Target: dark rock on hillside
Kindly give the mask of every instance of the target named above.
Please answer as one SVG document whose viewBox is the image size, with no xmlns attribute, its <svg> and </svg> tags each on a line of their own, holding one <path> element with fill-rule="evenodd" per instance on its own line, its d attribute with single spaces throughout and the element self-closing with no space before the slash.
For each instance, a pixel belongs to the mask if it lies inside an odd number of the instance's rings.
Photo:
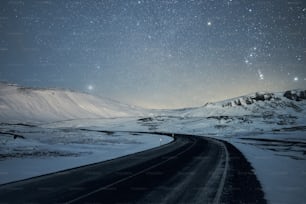
<svg viewBox="0 0 306 204">
<path fill-rule="evenodd" d="M 254 100 L 259 101 L 264 101 L 265 99 L 265 95 L 264 94 L 256 93 L 255 96 L 255 98 L 253 98 Z"/>
<path fill-rule="evenodd" d="M 300 98 L 302 99 L 306 99 L 306 90 L 302 91 L 300 93 Z"/>
<path fill-rule="evenodd" d="M 234 104 L 241 106 L 242 104 L 240 100 L 238 100 L 234 102 L 236 103 Z"/>
<path fill-rule="evenodd" d="M 253 103 L 252 99 L 248 98 L 247 97 L 245 101 L 247 105 L 251 105 Z"/>
<path fill-rule="evenodd" d="M 274 96 L 274 94 L 272 93 L 257 93 L 259 92 L 255 93 L 255 97 L 252 98 L 253 100 L 258 101 L 270 101 Z"/>
<path fill-rule="evenodd" d="M 301 90 L 303 91 L 287 91 L 284 93 L 284 97 L 286 97 L 288 99 L 296 101 L 300 101 L 306 99 L 306 90 Z"/>
</svg>

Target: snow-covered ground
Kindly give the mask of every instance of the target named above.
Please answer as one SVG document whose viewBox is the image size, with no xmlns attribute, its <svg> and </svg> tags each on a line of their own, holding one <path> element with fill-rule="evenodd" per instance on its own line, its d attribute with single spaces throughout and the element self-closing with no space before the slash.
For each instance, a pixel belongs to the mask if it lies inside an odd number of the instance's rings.
<svg viewBox="0 0 306 204">
<path fill-rule="evenodd" d="M 306 160 L 306 154 L 305 156 L 306 149 L 305 132 L 298 131 L 289 134 L 285 133 L 281 135 L 284 138 L 277 138 L 277 140 L 270 140 L 270 137 L 277 137 L 279 133 L 273 135 L 269 134 L 263 134 L 259 136 L 265 140 L 242 139 L 236 138 L 231 141 L 247 158 L 255 169 L 255 172 L 263 187 L 263 189 L 266 194 L 266 199 L 272 203 L 284 204 L 291 203 L 297 203 L 301 204 L 306 202 Z M 292 136 L 296 139 L 291 140 Z M 296 141 L 300 138 L 300 142 Z"/>
<path fill-rule="evenodd" d="M 117 132 L 103 132 L 89 129 L 65 128 L 42 128 L 38 126 L 30 126 L 22 124 L 15 125 L 1 123 L 0 128 L 0 184 L 28 178 L 88 164 L 107 160 L 149 149 L 168 143 L 172 141 L 171 137 L 144 134 Z"/>
<path fill-rule="evenodd" d="M 1 120 L 0 133 L 0 179 L 2 183 L 10 181 L 10 175 L 14 175 L 11 180 L 18 179 L 15 175 L 25 178 L 25 174 L 37 175 L 46 171 L 33 169 L 32 166 L 43 166 L 48 172 L 112 158 L 153 147 L 159 145 L 159 137 L 150 135 L 132 135 L 118 131 L 154 131 L 178 133 L 185 133 L 217 138 L 228 141 L 240 149 L 252 165 L 263 187 L 267 200 L 271 203 L 305 203 L 306 199 L 306 139 L 306 91 L 300 90 L 276 93 L 257 93 L 239 97 L 215 103 L 209 103 L 201 107 L 176 110 L 146 110 L 111 102 L 95 98 L 89 100 L 92 105 L 79 106 L 78 101 L 88 101 L 92 96 L 67 91 L 49 90 L 35 90 L 29 89 L 30 96 L 21 89 L 21 100 L 17 86 L 2 86 L 0 102 Z M 95 109 L 88 108 L 93 106 L 102 111 L 105 104 L 112 112 L 100 112 L 96 115 Z M 66 111 L 66 99 L 74 103 L 70 104 L 73 108 Z M 56 118 L 52 115 L 59 105 L 61 111 L 57 111 Z M 165 137 L 162 142 L 170 142 L 169 138 Z M 72 99 L 71 95 L 81 97 L 77 99 Z M 44 102 L 49 101 L 51 96 L 52 105 Z M 39 101 L 39 110 L 35 105 Z M 26 137 L 22 140 L 18 135 Z M 44 116 L 40 122 L 40 115 Z M 55 100 L 54 95 L 58 96 Z M 28 102 L 24 103 L 25 98 Z M 48 97 L 44 98 L 47 93 Z"/>
</svg>

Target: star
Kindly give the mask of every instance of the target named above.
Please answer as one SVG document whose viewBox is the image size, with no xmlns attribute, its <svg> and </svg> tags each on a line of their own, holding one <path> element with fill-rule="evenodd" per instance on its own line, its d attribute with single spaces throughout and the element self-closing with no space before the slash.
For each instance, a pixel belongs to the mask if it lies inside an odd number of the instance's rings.
<svg viewBox="0 0 306 204">
<path fill-rule="evenodd" d="M 246 58 L 244 62 L 246 62 L 244 63 L 248 65 L 251 64 L 249 60 L 247 59 Z"/>
<path fill-rule="evenodd" d="M 226 99 L 225 94 L 230 97 L 261 90 L 287 90 L 306 86 L 306 53 L 305 25 L 306 8 L 302 0 L 297 4 L 284 1 L 251 1 L 224 0 L 222 1 L 172 0 L 152 1 L 146 0 L 132 0 L 128 1 L 58 1 L 55 5 L 46 0 L 34 6 L 24 6 L 7 3 L 1 4 L 2 19 L 5 23 L 0 23 L 0 60 L 6 64 L 0 68 L 0 80 L 9 81 L 31 86 L 56 86 L 94 94 L 103 91 L 106 97 L 114 97 L 120 101 L 150 108 L 163 106 L 171 108 L 200 105 L 205 101 Z M 246 80 L 239 80 L 239 89 L 235 83 L 226 83 L 222 79 L 226 77 Z M 218 90 L 218 83 L 224 83 L 230 86 L 230 93 Z M 202 90 L 204 86 L 211 94 L 203 94 L 201 100 L 197 92 Z M 26 52 L 27 56 L 22 55 Z"/>
<path fill-rule="evenodd" d="M 300 56 L 296 56 L 297 60 L 297 61 L 301 61 L 302 59 L 302 57 Z"/>
<path fill-rule="evenodd" d="M 259 77 L 259 80 L 264 80 L 264 74 L 260 71 L 262 70 L 258 70 L 257 72 Z"/>
</svg>

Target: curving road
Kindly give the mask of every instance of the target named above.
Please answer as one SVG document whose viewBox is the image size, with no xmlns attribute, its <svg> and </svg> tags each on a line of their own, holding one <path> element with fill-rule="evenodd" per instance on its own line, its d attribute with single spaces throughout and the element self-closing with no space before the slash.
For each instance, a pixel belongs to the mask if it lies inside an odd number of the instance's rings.
<svg viewBox="0 0 306 204">
<path fill-rule="evenodd" d="M 0 186 L 0 203 L 239 203 L 266 203 L 261 187 L 250 165 L 239 151 L 228 143 L 212 139 L 188 135 L 180 135 L 176 134 L 174 142 L 149 150 L 104 162 L 94 164 L 35 178 Z M 158 134 L 171 135 L 164 133 L 154 133 Z"/>
</svg>

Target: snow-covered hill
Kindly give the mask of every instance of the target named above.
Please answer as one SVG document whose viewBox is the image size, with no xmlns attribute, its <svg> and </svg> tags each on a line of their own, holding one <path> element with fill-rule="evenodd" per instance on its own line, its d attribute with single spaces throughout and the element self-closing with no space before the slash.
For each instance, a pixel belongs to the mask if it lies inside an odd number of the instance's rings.
<svg viewBox="0 0 306 204">
<path fill-rule="evenodd" d="M 244 96 L 239 97 L 219 102 L 213 103 L 208 103 L 201 107 L 181 110 L 175 111 L 171 113 L 176 112 L 185 117 L 198 117 L 221 116 L 241 116 L 245 115 L 262 116 L 272 115 L 279 114 L 287 114 L 300 115 L 306 107 L 306 90 L 290 90 L 292 91 L 280 92 L 276 93 L 262 92 L 258 92 Z"/>
<path fill-rule="evenodd" d="M 39 122 L 44 121 L 58 121 L 72 119 L 97 118 L 111 118 L 116 117 L 147 116 L 150 111 L 152 116 L 172 116 L 189 118 L 198 117 L 207 118 L 211 117 L 215 118 L 219 117 L 224 118 L 241 116 L 250 118 L 257 117 L 264 117 L 265 119 L 281 118 L 290 118 L 294 117 L 299 118 L 304 118 L 306 107 L 306 90 L 294 90 L 275 93 L 261 92 L 213 103 L 208 103 L 201 107 L 172 110 L 146 110 L 124 104 L 108 99 L 100 98 L 89 94 L 70 91 L 71 90 L 51 89 L 47 89 L 27 88 L 5 83 L 0 83 L 0 121 L 5 122 L 21 121 L 24 122 L 35 121 Z"/>
<path fill-rule="evenodd" d="M 204 135 L 220 135 L 225 136 L 257 134 L 269 131 L 275 132 L 293 130 L 302 130 L 306 129 L 306 98 L 305 100 L 306 91 L 302 90 L 294 90 L 276 93 L 260 92 L 222 101 L 213 103 L 209 103 L 201 107 L 189 108 L 173 110 L 166 110 L 153 112 L 154 115 L 146 118 L 139 119 L 139 124 L 152 130 L 170 132 L 175 132 Z"/>
<path fill-rule="evenodd" d="M 27 88 L 5 83 L 0 83 L 0 120 L 5 122 L 16 121 L 21 121 L 25 122 L 30 121 L 49 121 L 73 119 L 86 118 L 105 118 L 118 117 L 137 116 L 142 114 L 142 110 L 138 108 L 127 105 L 114 101 L 97 97 L 84 93 L 80 93 L 66 90 L 54 89 L 41 89 Z"/>
</svg>

